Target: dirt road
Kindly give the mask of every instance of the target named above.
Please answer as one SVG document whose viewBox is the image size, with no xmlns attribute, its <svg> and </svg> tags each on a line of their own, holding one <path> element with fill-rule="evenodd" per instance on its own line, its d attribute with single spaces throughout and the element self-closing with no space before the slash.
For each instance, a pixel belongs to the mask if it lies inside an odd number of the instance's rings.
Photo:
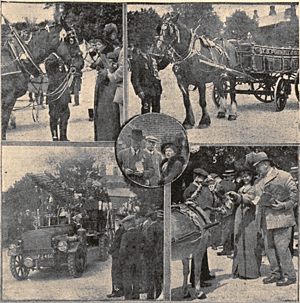
<svg viewBox="0 0 300 303">
<path fill-rule="evenodd" d="M 87 141 L 94 141 L 94 124 L 88 120 L 88 109 L 94 107 L 94 92 L 96 77 L 96 71 L 87 71 L 83 73 L 81 93 L 80 94 L 80 106 L 74 107 L 72 103 L 69 106 L 71 112 L 68 127 L 68 139 L 73 142 L 76 141 L 80 142 Z M 32 107 L 26 107 L 29 103 L 28 95 L 25 95 L 16 102 L 15 108 L 24 108 L 13 112 L 16 118 L 17 128 L 15 129 L 9 129 L 7 133 L 7 141 L 52 141 L 49 124 L 48 105 L 46 108 L 39 111 L 39 122 L 34 122 L 32 116 Z"/>
<path fill-rule="evenodd" d="M 188 131 L 188 135 L 190 143 L 217 144 L 246 144 L 295 143 L 298 137 L 298 103 L 293 90 L 289 98 L 285 109 L 281 112 L 275 112 L 275 103 L 264 104 L 259 101 L 252 95 L 238 95 L 237 98 L 239 115 L 237 121 L 229 121 L 225 119 L 216 119 L 217 112 L 211 98 L 212 84 L 208 84 L 206 100 L 211 118 L 211 126 L 206 129 L 199 129 L 195 128 Z M 170 66 L 159 73 L 162 81 L 163 92 L 161 100 L 161 112 L 173 116 L 181 122 L 185 119 L 185 113 L 182 96 L 173 73 Z M 133 116 L 140 113 L 140 101 L 134 93 L 129 77 L 129 117 Z M 190 91 L 190 96 L 196 120 L 196 125 L 199 123 L 201 111 L 198 101 L 198 95 L 197 91 Z"/>
<path fill-rule="evenodd" d="M 290 285 L 285 287 L 278 287 L 274 284 L 263 285 L 262 280 L 266 275 L 269 270 L 269 265 L 266 257 L 263 257 L 263 261 L 261 269 L 262 278 L 246 280 L 232 278 L 231 273 L 232 259 L 225 256 L 217 256 L 216 251 L 209 248 L 208 253 L 210 271 L 216 274 L 216 279 L 211 281 L 213 286 L 203 289 L 207 296 L 207 299 L 201 301 L 206 302 L 268 302 L 291 301 L 297 300 L 297 284 Z M 182 273 L 182 265 L 181 261 L 172 261 L 171 268 L 172 273 L 171 276 L 172 300 L 183 300 L 182 291 L 181 287 L 183 278 Z M 294 264 L 298 271 L 298 257 L 293 257 Z"/>
</svg>

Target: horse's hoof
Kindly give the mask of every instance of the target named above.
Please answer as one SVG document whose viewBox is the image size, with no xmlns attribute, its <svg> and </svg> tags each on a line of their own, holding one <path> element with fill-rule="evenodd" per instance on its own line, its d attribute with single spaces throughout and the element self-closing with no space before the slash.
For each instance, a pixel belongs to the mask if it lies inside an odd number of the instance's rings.
<svg viewBox="0 0 300 303">
<path fill-rule="evenodd" d="M 201 291 L 202 292 L 199 292 L 198 296 L 197 294 L 197 299 L 203 300 L 201 299 L 206 299 L 207 297 L 205 293 Z"/>
<path fill-rule="evenodd" d="M 187 292 L 183 294 L 183 298 L 190 298 L 191 296 L 189 292 Z"/>
<path fill-rule="evenodd" d="M 217 117 L 217 118 L 222 119 L 220 118 L 225 118 L 225 112 L 218 112 Z"/>
<path fill-rule="evenodd" d="M 186 130 L 194 128 L 193 127 L 193 125 L 187 123 L 183 123 L 183 126 Z"/>
<path fill-rule="evenodd" d="M 209 127 L 211 125 L 209 124 L 199 124 L 198 127 L 198 129 L 204 129 Z"/>
<path fill-rule="evenodd" d="M 237 119 L 237 116 L 235 115 L 229 115 L 228 118 L 229 121 L 233 121 Z"/>
</svg>

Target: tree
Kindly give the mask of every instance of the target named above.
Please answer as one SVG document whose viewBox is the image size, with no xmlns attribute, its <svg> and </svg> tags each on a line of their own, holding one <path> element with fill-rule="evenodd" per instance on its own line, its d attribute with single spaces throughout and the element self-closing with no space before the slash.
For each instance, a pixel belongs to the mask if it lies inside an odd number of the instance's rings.
<svg viewBox="0 0 300 303">
<path fill-rule="evenodd" d="M 80 3 L 68 2 L 64 4 L 64 13 L 66 16 L 66 23 L 72 25 L 76 31 L 78 38 L 80 42 L 84 39 L 88 41 L 92 39 L 98 39 L 102 37 L 103 30 L 105 25 L 109 23 L 115 23 L 118 28 L 118 36 L 120 41 L 122 41 L 122 4 L 112 4 L 90 3 Z"/>
<path fill-rule="evenodd" d="M 156 28 L 160 23 L 161 19 L 153 8 L 143 9 L 139 11 L 129 11 L 127 16 L 128 22 L 128 43 L 130 46 L 134 46 L 138 48 L 142 46 L 151 46 L 155 40 L 155 36 L 157 35 Z"/>
<path fill-rule="evenodd" d="M 201 35 L 205 35 L 213 38 L 218 37 L 223 26 L 222 22 L 218 16 L 214 11 L 212 4 L 206 3 L 189 3 L 187 4 L 172 4 L 172 9 L 176 12 L 180 14 L 179 20 L 189 28 L 192 29 L 197 29 L 197 34 Z"/>
<path fill-rule="evenodd" d="M 241 40 L 245 40 L 247 37 L 248 32 L 250 32 L 254 38 L 255 41 L 258 34 L 258 27 L 257 22 L 249 17 L 245 12 L 246 11 L 236 10 L 231 16 L 226 18 L 225 27 L 225 31 L 224 33 L 227 38 Z"/>
</svg>

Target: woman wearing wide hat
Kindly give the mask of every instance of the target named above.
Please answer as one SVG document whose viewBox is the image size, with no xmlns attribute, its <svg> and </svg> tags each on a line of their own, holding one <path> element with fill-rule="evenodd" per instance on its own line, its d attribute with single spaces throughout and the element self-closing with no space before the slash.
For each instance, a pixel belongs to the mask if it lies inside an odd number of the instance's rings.
<svg viewBox="0 0 300 303">
<path fill-rule="evenodd" d="M 235 214 L 234 229 L 234 252 L 232 272 L 234 278 L 252 279 L 257 278 L 261 275 L 260 274 L 261 258 L 262 260 L 261 237 L 257 226 L 256 215 L 256 206 L 251 203 L 245 203 L 242 199 L 238 202 L 238 206 Z M 249 166 L 244 164 L 238 168 L 238 174 L 243 184 L 237 193 L 242 194 L 246 194 L 253 190 L 254 170 Z"/>
<path fill-rule="evenodd" d="M 181 174 L 184 169 L 185 161 L 185 160 L 181 155 L 181 147 L 177 144 L 172 142 L 168 142 L 161 145 L 161 150 L 165 158 L 162 162 L 161 165 L 161 179 L 159 182 L 160 185 L 167 184 L 178 178 Z"/>
</svg>

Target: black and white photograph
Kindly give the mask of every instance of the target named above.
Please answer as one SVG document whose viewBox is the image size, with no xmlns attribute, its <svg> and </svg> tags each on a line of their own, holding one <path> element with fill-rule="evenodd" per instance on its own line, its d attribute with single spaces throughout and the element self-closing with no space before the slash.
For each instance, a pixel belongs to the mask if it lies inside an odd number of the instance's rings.
<svg viewBox="0 0 300 303">
<path fill-rule="evenodd" d="M 128 99 L 128 117 L 147 112 L 160 112 L 174 117 L 180 121 L 187 130 L 190 143 L 217 144 L 255 144 L 296 142 L 298 137 L 299 59 L 299 36 L 298 3 L 275 4 L 266 2 L 253 4 L 239 3 L 234 4 L 204 3 L 134 4 L 129 4 L 127 8 L 128 30 L 128 55 L 130 71 L 128 75 L 129 94 Z"/>
<path fill-rule="evenodd" d="M 123 99 L 123 60 L 122 3 L 79 3 L 73 2 L 63 3 L 31 3 L 1 2 L 2 14 L 1 32 L 2 46 L 1 58 L 2 63 L 1 68 L 2 89 L 1 93 L 2 105 L 2 140 L 17 141 L 115 141 L 124 120 Z"/>
<path fill-rule="evenodd" d="M 114 147 L 39 147 L 35 146 L 25 147 L 3 146 L 2 177 L 2 299 L 12 301 L 24 300 L 28 301 L 57 300 L 112 300 L 155 299 L 162 296 L 163 278 L 163 251 L 164 233 L 163 188 L 145 189 L 128 182 L 122 175 L 115 160 Z"/>
<path fill-rule="evenodd" d="M 189 147 L 186 133 L 184 128 L 178 121 L 171 117 L 163 114 L 155 113 L 149 113 L 144 115 L 140 115 L 134 118 L 123 127 L 116 143 L 116 158 L 120 168 L 125 177 L 141 186 L 154 187 L 163 186 L 177 180 L 183 172 L 187 164 L 189 156 Z"/>
<path fill-rule="evenodd" d="M 172 300 L 206 299 L 215 302 L 251 302 L 255 301 L 266 302 L 299 301 L 298 290 L 299 265 L 298 260 L 298 179 L 299 172 L 298 165 L 299 155 L 297 146 L 200 146 L 191 153 L 190 160 L 187 168 L 177 184 L 172 184 L 171 229 L 171 282 Z"/>
</svg>

